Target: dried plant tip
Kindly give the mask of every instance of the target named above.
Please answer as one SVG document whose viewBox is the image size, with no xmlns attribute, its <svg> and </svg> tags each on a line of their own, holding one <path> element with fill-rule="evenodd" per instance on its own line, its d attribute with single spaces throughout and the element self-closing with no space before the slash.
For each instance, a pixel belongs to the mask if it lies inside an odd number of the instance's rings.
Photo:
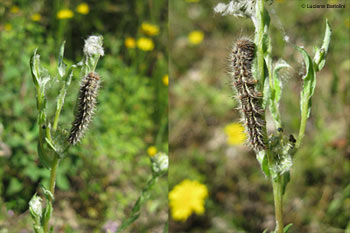
<svg viewBox="0 0 350 233">
<path fill-rule="evenodd" d="M 91 72 L 86 76 L 82 79 L 76 106 L 75 118 L 72 125 L 68 139 L 69 142 L 74 145 L 79 142 L 82 137 L 84 132 L 88 126 L 94 113 L 96 103 L 96 99 L 100 81 L 100 77 L 97 73 Z"/>
<path fill-rule="evenodd" d="M 252 64 L 255 52 L 255 44 L 251 41 L 246 39 L 242 39 L 238 40 L 231 53 L 231 73 L 233 76 L 233 83 L 238 93 L 237 99 L 241 106 L 240 107 L 243 118 L 249 138 L 250 145 L 252 146 L 255 151 L 260 151 L 266 148 L 266 144 L 264 140 L 264 129 L 266 124 L 263 116 L 265 111 L 262 107 L 262 93 L 256 90 L 257 79 L 256 81 L 252 74 Z"/>
</svg>

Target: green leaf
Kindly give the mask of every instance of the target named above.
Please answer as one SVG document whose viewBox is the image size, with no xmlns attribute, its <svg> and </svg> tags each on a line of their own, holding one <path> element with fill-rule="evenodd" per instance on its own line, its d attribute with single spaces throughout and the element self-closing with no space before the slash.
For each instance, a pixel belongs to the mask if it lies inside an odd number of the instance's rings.
<svg viewBox="0 0 350 233">
<path fill-rule="evenodd" d="M 282 92 L 282 84 L 281 79 L 278 72 L 279 72 L 280 69 L 284 68 L 288 68 L 291 66 L 283 60 L 279 60 L 281 61 L 278 61 L 273 70 L 273 79 L 274 101 L 276 101 L 278 103 L 280 100 Z"/>
<path fill-rule="evenodd" d="M 39 141 L 38 146 L 38 154 L 40 162 L 44 165 L 45 168 L 50 168 L 50 165 L 52 161 L 46 152 L 44 148 L 43 143 Z"/>
<path fill-rule="evenodd" d="M 70 87 L 68 86 L 72 83 L 71 82 L 73 76 L 73 72 L 76 67 L 77 67 L 76 65 L 72 65 L 72 66 L 69 70 L 65 80 L 66 87 Z"/>
<path fill-rule="evenodd" d="M 42 185 L 41 187 L 45 196 L 46 199 L 52 198 L 50 199 L 54 200 L 54 195 L 47 189 Z"/>
<path fill-rule="evenodd" d="M 269 41 L 270 39 L 268 33 L 264 32 L 263 36 L 262 40 L 263 38 L 262 50 L 263 48 L 264 58 L 267 54 L 268 55 L 269 46 L 270 42 Z M 267 15 L 268 17 L 268 14 Z"/>
<path fill-rule="evenodd" d="M 269 108 L 272 116 L 278 129 L 279 128 L 281 127 L 281 122 L 279 108 L 279 102 L 281 97 L 282 91 L 282 83 L 281 79 L 279 75 L 279 70 L 283 68 L 287 68 L 291 67 L 283 60 L 279 60 L 281 61 L 278 61 L 273 70 L 271 86 L 270 97 L 270 101 Z"/>
<path fill-rule="evenodd" d="M 117 233 L 120 232 L 122 232 L 124 230 L 135 221 L 139 218 L 140 214 L 140 213 L 137 214 L 129 218 L 125 221 L 124 221 L 122 225 L 118 228 Z"/>
<path fill-rule="evenodd" d="M 264 82 L 263 100 L 262 106 L 265 110 L 267 104 L 268 104 L 269 101 L 268 100 L 270 99 L 271 93 L 269 85 L 269 80 L 266 78 Z"/>
<path fill-rule="evenodd" d="M 56 151 L 56 149 L 52 142 L 51 142 L 49 138 L 45 137 L 45 140 L 51 150 L 52 149 L 55 153 Z"/>
<path fill-rule="evenodd" d="M 58 59 L 58 72 L 60 77 L 63 78 L 65 74 L 66 69 L 66 65 L 63 61 L 64 53 L 65 41 L 63 41 L 60 47 Z"/>
<path fill-rule="evenodd" d="M 284 227 L 283 232 L 286 233 L 288 232 L 291 227 L 292 227 L 293 223 L 292 223 L 288 224 L 288 225 Z"/>
<path fill-rule="evenodd" d="M 256 155 L 257 159 L 260 164 L 262 170 L 264 174 L 268 177 L 270 176 L 270 170 L 268 165 L 268 161 L 265 151 L 259 151 Z"/>
<path fill-rule="evenodd" d="M 50 79 L 50 78 L 46 70 L 42 69 L 40 66 L 40 57 L 37 53 L 37 49 L 35 49 L 30 61 L 31 70 L 34 84 L 36 88 L 37 108 L 39 112 L 38 114 L 39 134 L 38 152 L 39 158 L 43 165 L 48 168 L 51 162 L 49 157 L 45 150 L 45 135 L 46 131 L 45 128 L 47 124 L 46 113 L 46 98 L 45 93 L 46 85 Z"/>
<path fill-rule="evenodd" d="M 29 204 L 29 211 L 33 220 L 33 226 L 35 233 L 42 233 L 44 232 L 41 226 L 41 220 L 40 222 L 42 215 L 42 199 L 35 194 L 34 195 L 30 201 Z"/>
<path fill-rule="evenodd" d="M 49 221 L 51 217 L 53 209 L 52 206 L 51 202 L 47 199 L 46 200 L 46 208 L 45 206 L 43 213 L 44 211 L 42 218 L 41 217 L 41 222 L 44 227 L 45 224 L 46 226 Z"/>
<path fill-rule="evenodd" d="M 281 178 L 282 186 L 282 195 L 284 195 L 288 182 L 289 184 L 290 178 L 290 171 L 288 171 L 284 173 Z"/>
<path fill-rule="evenodd" d="M 30 59 L 30 65 L 33 81 L 36 87 L 39 88 L 40 72 L 40 55 L 37 54 L 37 49 L 35 49 L 33 54 Z"/>
<path fill-rule="evenodd" d="M 328 19 L 326 19 L 326 26 L 324 39 L 321 48 L 317 48 L 313 61 L 316 72 L 322 70 L 323 66 L 324 67 L 326 60 L 326 56 L 328 52 L 329 46 L 331 40 L 332 30 L 328 22 Z"/>
<path fill-rule="evenodd" d="M 316 72 L 313 65 L 312 61 L 310 57 L 306 51 L 303 48 L 296 46 L 296 49 L 302 54 L 304 61 L 306 69 L 306 74 L 302 77 L 303 81 L 303 86 L 302 88 L 300 100 L 301 112 L 302 115 L 306 114 L 307 118 L 309 118 L 311 109 L 311 97 L 313 96 L 316 85 Z"/>
</svg>

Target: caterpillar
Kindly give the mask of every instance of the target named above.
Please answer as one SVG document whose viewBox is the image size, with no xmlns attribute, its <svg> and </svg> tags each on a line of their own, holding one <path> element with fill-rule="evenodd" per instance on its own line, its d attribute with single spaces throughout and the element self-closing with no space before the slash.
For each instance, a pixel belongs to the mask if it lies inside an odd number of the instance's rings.
<svg viewBox="0 0 350 233">
<path fill-rule="evenodd" d="M 91 120 L 95 110 L 97 93 L 100 85 L 100 76 L 94 72 L 90 72 L 81 80 L 80 88 L 76 105 L 75 117 L 72 125 L 68 139 L 69 143 L 73 145 L 80 141 L 83 135 Z"/>
<path fill-rule="evenodd" d="M 264 127 L 265 129 L 264 110 L 262 107 L 262 93 L 256 90 L 256 85 L 258 81 L 253 78 L 252 71 L 252 64 L 255 52 L 255 44 L 251 41 L 247 39 L 239 39 L 236 43 L 232 50 L 230 62 L 231 69 L 231 73 L 233 77 L 233 84 L 237 91 L 237 98 L 240 105 L 239 110 L 241 111 L 243 120 L 248 136 L 249 143 L 255 151 L 260 151 L 266 148 L 266 143 L 264 140 Z"/>
</svg>

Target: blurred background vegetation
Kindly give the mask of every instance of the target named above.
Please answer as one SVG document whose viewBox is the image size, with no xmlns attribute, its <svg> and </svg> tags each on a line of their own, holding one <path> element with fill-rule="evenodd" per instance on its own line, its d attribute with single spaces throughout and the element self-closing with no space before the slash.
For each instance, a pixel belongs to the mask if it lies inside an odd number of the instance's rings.
<svg viewBox="0 0 350 233">
<path fill-rule="evenodd" d="M 56 72 L 59 45 L 65 40 L 65 63 L 72 64 L 81 60 L 84 39 L 93 34 L 101 34 L 104 38 L 105 56 L 100 59 L 97 69 L 102 78 L 102 87 L 99 94 L 97 111 L 93 123 L 82 143 L 72 149 L 70 155 L 61 162 L 58 172 L 53 224 L 56 232 L 105 232 L 109 229 L 112 233 L 130 211 L 151 173 L 149 156 L 158 151 L 168 153 L 168 127 L 167 22 L 167 1 L 158 0 L 136 1 L 91 0 L 87 1 L 3 0 L 0 4 L 0 189 L 0 232 L 32 232 L 30 216 L 27 210 L 29 201 L 35 192 L 40 192 L 40 182 L 47 186 L 49 173 L 39 162 L 36 149 L 38 132 L 35 93 L 30 72 L 29 59 L 36 47 L 41 57 L 41 62 L 53 76 Z M 148 202 L 142 211 L 141 216 L 126 232 L 162 232 L 167 218 L 167 178 L 163 177 L 155 187 Z M 65 128 L 70 129 L 80 79 L 79 72 L 76 72 L 61 115 L 60 124 Z M 54 110 L 56 93 L 49 93 L 49 110 Z"/>
<path fill-rule="evenodd" d="M 170 149 L 169 188 L 171 197 L 175 200 L 183 187 L 189 184 L 188 179 L 194 182 L 191 188 L 202 194 L 191 195 L 195 198 L 203 198 L 207 192 L 198 183 L 207 186 L 208 194 L 203 215 L 192 205 L 194 213 L 189 217 L 184 211 L 181 216 L 171 215 L 170 232 L 263 232 L 265 228 L 274 229 L 274 215 L 272 189 L 269 180 L 265 178 L 255 157 L 254 152 L 244 145 L 236 145 L 239 133 L 235 124 L 240 118 L 238 111 L 233 109 L 238 105 L 232 97 L 233 93 L 228 74 L 228 61 L 230 49 L 235 40 L 243 36 L 254 39 L 254 27 L 249 19 L 215 15 L 213 9 L 219 1 L 185 0 L 169 2 L 169 43 L 171 85 L 169 90 L 170 104 Z M 331 45 L 325 68 L 317 76 L 317 84 L 304 140 L 300 149 L 293 159 L 294 163 L 284 202 L 285 206 L 284 210 L 285 224 L 294 223 L 289 232 L 328 233 L 340 233 L 350 229 L 350 166 L 349 127 L 350 111 L 349 107 L 350 31 L 349 5 L 347 1 L 298 1 L 276 0 L 267 4 L 271 19 L 270 33 L 273 47 L 273 59 L 284 58 L 293 68 L 283 72 L 283 90 L 281 104 L 282 121 L 284 132 L 296 135 L 300 118 L 299 95 L 301 88 L 302 58 L 292 45 L 284 42 L 283 37 L 287 35 L 292 43 L 304 47 L 313 57 L 313 46 L 321 46 L 324 35 L 326 17 L 333 30 Z M 346 4 L 346 9 L 309 9 L 300 7 L 302 3 Z M 180 209 L 177 202 L 171 200 L 170 207 Z M 268 130 L 273 131 L 272 125 L 268 124 Z M 267 121 L 273 121 L 268 114 Z"/>
</svg>

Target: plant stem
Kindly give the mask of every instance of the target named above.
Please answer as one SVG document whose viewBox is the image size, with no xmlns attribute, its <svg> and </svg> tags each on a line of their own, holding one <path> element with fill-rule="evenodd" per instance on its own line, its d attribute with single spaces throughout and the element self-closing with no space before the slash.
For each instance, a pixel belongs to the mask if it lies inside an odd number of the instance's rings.
<svg viewBox="0 0 350 233">
<path fill-rule="evenodd" d="M 268 29 L 269 23 L 268 16 L 266 10 L 264 6 L 264 0 L 260 0 L 256 2 L 256 22 L 254 23 L 256 28 L 255 35 L 255 43 L 257 46 L 257 50 L 256 54 L 257 58 L 257 78 L 260 84 L 260 91 L 264 90 L 265 77 L 266 77 L 268 73 L 269 82 L 269 86 L 273 89 L 274 83 L 272 70 L 271 53 L 271 40 L 269 39 L 268 49 L 264 51 L 264 34 L 268 35 Z M 274 204 L 275 210 L 276 228 L 275 233 L 283 233 L 283 216 L 282 201 L 283 197 L 282 182 L 281 176 L 278 174 L 274 179 L 274 172 L 271 168 L 273 167 L 275 160 L 268 144 L 265 150 L 265 156 L 267 157 L 269 170 L 273 188 Z M 268 140 L 266 126 L 264 130 L 265 137 L 266 143 Z M 265 61 L 267 67 L 266 67 L 269 72 L 265 74 Z M 280 122 L 278 122 L 277 126 L 280 126 Z"/>
<path fill-rule="evenodd" d="M 60 107 L 59 105 L 56 111 L 53 125 L 53 131 L 56 131 L 58 126 L 58 122 L 60 114 L 62 108 L 62 104 Z"/>
<path fill-rule="evenodd" d="M 260 84 L 260 89 L 263 90 L 265 78 L 264 65 L 264 58 L 263 45 L 263 41 L 264 29 L 263 20 L 260 14 L 258 14 L 258 27 L 257 29 L 255 42 L 257 46 L 257 59 L 258 75 L 257 79 L 259 80 Z M 261 8 L 263 9 L 264 7 L 264 1 L 260 1 L 259 3 Z"/>
<path fill-rule="evenodd" d="M 60 158 L 59 160 L 58 156 L 55 156 L 55 157 L 52 163 L 50 174 L 50 179 L 49 190 L 51 193 L 53 197 L 54 194 L 55 184 L 57 169 L 59 164 Z M 48 231 L 49 220 L 48 220 L 44 222 L 43 230 L 44 228 L 44 233 L 47 233 Z M 49 194 L 48 199 L 50 203 L 52 207 L 52 201 L 53 201 L 51 196 Z"/>
<path fill-rule="evenodd" d="M 54 194 L 55 184 L 57 168 L 60 160 L 57 156 L 55 156 L 52 166 L 50 174 L 50 181 L 49 190 L 52 194 L 53 196 Z M 51 199 L 50 201 L 52 201 Z"/>
<path fill-rule="evenodd" d="M 274 179 L 272 178 L 273 191 L 274 201 L 275 210 L 276 226 L 275 232 L 278 233 L 283 233 L 283 225 L 284 227 L 283 220 L 283 199 L 282 188 L 281 177 L 279 174 L 278 177 Z"/>
<path fill-rule="evenodd" d="M 157 181 L 159 176 L 159 174 L 157 174 L 153 173 L 151 178 L 147 181 L 146 185 L 143 189 L 139 197 L 133 207 L 131 211 L 131 213 L 127 219 L 123 221 L 121 226 L 117 229 L 116 233 L 122 232 L 124 230 L 135 221 L 136 221 L 140 214 L 140 211 L 141 207 L 143 204 L 148 198 L 149 193 L 152 189 L 154 185 Z"/>
<path fill-rule="evenodd" d="M 305 132 L 307 119 L 308 105 L 307 103 L 303 104 L 301 113 L 301 121 L 300 125 L 299 132 L 295 146 L 297 150 L 299 148 Z"/>
<path fill-rule="evenodd" d="M 273 166 L 273 159 L 270 150 L 267 148 L 265 151 L 267 157 L 270 170 L 271 182 L 272 182 L 273 190 L 274 203 L 275 213 L 276 228 L 275 233 L 283 233 L 284 224 L 283 221 L 283 194 L 282 179 L 281 175 L 277 175 L 277 177 L 273 178 L 273 171 L 271 171 L 271 167 Z"/>
</svg>

